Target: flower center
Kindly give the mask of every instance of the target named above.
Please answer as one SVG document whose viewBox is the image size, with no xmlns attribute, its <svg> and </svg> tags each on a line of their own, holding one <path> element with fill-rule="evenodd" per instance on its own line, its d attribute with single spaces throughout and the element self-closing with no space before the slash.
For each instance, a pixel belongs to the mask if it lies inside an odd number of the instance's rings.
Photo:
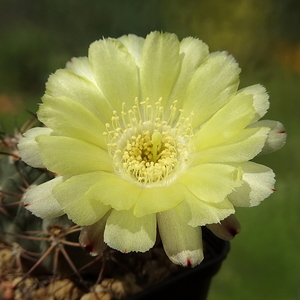
<svg viewBox="0 0 300 300">
<path fill-rule="evenodd" d="M 125 179 L 135 183 L 145 188 L 156 186 L 164 186 L 170 184 L 177 176 L 181 172 L 187 168 L 190 159 L 189 155 L 190 151 L 190 139 L 192 136 L 192 131 L 190 119 L 182 116 L 183 111 L 176 108 L 176 100 L 170 107 L 168 113 L 161 105 L 161 99 L 152 106 L 148 99 L 143 102 L 136 101 L 136 105 L 126 112 L 124 110 L 125 105 L 124 103 L 120 118 L 117 112 L 114 111 L 111 124 L 106 124 L 107 132 L 103 133 L 109 138 L 108 148 L 114 162 L 115 171 Z M 164 114 L 168 114 L 168 119 L 164 120 Z"/>
</svg>

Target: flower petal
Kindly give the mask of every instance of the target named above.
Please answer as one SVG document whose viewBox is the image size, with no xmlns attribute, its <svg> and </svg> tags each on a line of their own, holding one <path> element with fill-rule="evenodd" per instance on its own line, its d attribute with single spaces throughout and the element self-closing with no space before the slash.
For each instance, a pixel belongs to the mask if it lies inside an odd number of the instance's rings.
<svg viewBox="0 0 300 300">
<path fill-rule="evenodd" d="M 200 163 L 211 162 L 234 162 L 245 161 L 249 160 L 253 158 L 260 152 L 264 145 L 268 135 L 270 129 L 266 127 L 262 127 L 260 128 L 245 128 L 242 132 L 226 142 L 216 147 L 208 148 L 198 152 L 194 154 L 192 165 L 196 165 Z"/>
<path fill-rule="evenodd" d="M 22 199 L 25 207 L 35 215 L 41 218 L 55 218 L 64 214 L 65 213 L 57 201 L 53 196 L 52 192 L 53 188 L 62 182 L 62 177 L 60 176 L 53 179 L 34 187 L 30 187 L 24 195 Z"/>
<path fill-rule="evenodd" d="M 100 198 L 102 203 L 105 205 L 109 205 L 113 208 L 117 210 L 127 210 L 131 209 L 136 202 L 141 191 L 139 187 L 127 181 L 121 179 L 118 175 L 106 173 L 103 172 L 103 175 L 99 181 L 86 193 L 85 197 L 93 199 Z"/>
<path fill-rule="evenodd" d="M 120 40 L 108 38 L 110 39 L 100 40 L 95 42 L 90 45 L 89 52 L 89 59 L 92 71 L 93 71 L 95 79 L 99 87 L 114 109 L 119 112 L 122 110 L 122 103 L 125 102 L 130 108 L 135 104 L 135 100 L 139 95 L 139 86 L 137 68 L 134 58 L 128 51 Z"/>
<path fill-rule="evenodd" d="M 110 247 L 118 250 L 124 253 L 135 251 L 143 252 L 147 251 L 152 248 L 155 242 L 156 238 L 156 215 L 154 214 L 147 215 L 139 218 L 133 215 L 132 211 L 119 211 L 113 210 L 109 217 L 108 217 L 104 233 L 104 240 Z"/>
<path fill-rule="evenodd" d="M 38 116 L 39 120 L 59 134 L 78 139 L 95 145 L 105 149 L 107 148 L 105 137 L 102 133 L 106 131 L 105 125 L 91 112 L 79 103 L 75 102 L 68 98 L 62 97 L 53 97 L 46 95 L 43 98 L 43 104 L 39 107 Z"/>
<path fill-rule="evenodd" d="M 143 215 L 151 214 L 171 209 L 175 207 L 183 201 L 185 200 L 187 191 L 185 187 L 180 183 L 176 182 L 176 184 L 160 187 L 156 187 L 146 188 L 142 190 L 140 194 L 137 202 L 134 207 L 133 212 L 135 216 L 140 217 L 145 216 Z"/>
<path fill-rule="evenodd" d="M 262 155 L 270 153 L 278 150 L 282 148 L 284 145 L 286 141 L 287 135 L 284 127 L 281 123 L 277 121 L 267 120 L 262 120 L 247 126 L 250 128 L 261 127 L 261 126 L 270 128 L 270 131 L 267 138 L 264 146 L 259 155 Z"/>
<path fill-rule="evenodd" d="M 203 252 L 202 237 L 201 228 L 194 228 L 188 225 L 186 220 L 180 216 L 176 209 L 173 209 L 157 214 L 157 218 L 160 236 L 161 237 L 164 249 L 167 255 L 173 263 L 181 265 L 187 267 L 193 267 L 201 263 L 204 257 Z"/>
<path fill-rule="evenodd" d="M 172 101 L 178 100 L 180 109 L 182 106 L 181 102 L 184 101 L 188 85 L 191 79 L 195 72 L 204 60 L 207 59 L 209 53 L 208 48 L 206 44 L 199 40 L 194 38 L 189 37 L 183 39 L 180 43 L 179 53 L 181 60 L 181 66 L 179 76 L 173 89 L 171 95 L 169 99 L 169 106 L 174 102 Z"/>
<path fill-rule="evenodd" d="M 103 170 L 108 171 L 113 171 L 112 161 L 108 153 L 100 148 L 88 143 L 73 138 L 60 136 L 49 136 L 43 135 L 36 138 L 41 151 L 41 154 L 44 165 L 51 171 L 62 175 L 69 174 L 77 174 Z"/>
<path fill-rule="evenodd" d="M 237 163 L 232 165 L 239 166 L 243 171 L 243 184 L 235 189 L 228 197 L 232 204 L 236 206 L 255 206 L 259 204 L 263 200 L 269 196 L 274 190 L 275 178 L 274 180 L 275 175 L 271 169 L 263 165 L 258 164 L 253 162 L 246 162 L 242 163 Z"/>
<path fill-rule="evenodd" d="M 143 49 L 140 70 L 140 77 L 142 96 L 144 100 L 148 98 L 153 101 L 158 101 L 161 96 L 162 98 L 162 105 L 164 106 L 168 100 L 172 89 L 178 77 L 180 68 L 179 59 L 179 46 L 180 44 L 176 35 L 167 33 L 161 33 L 156 31 L 151 33 L 146 37 Z"/>
<path fill-rule="evenodd" d="M 233 57 L 224 52 L 219 53 L 217 52 L 209 55 L 208 59 L 198 68 L 190 82 L 182 109 L 187 112 L 193 112 L 195 116 L 192 121 L 193 128 L 196 130 L 230 100 L 230 98 L 234 96 L 237 90 L 239 82 L 239 76 L 240 70 Z"/>
<path fill-rule="evenodd" d="M 107 214 L 94 224 L 87 226 L 83 226 L 79 237 L 79 242 L 83 248 L 87 250 L 88 251 L 90 255 L 94 256 L 102 254 L 103 252 L 107 247 L 107 246 L 104 242 L 104 231 L 107 219 L 110 213 L 109 211 Z"/>
<path fill-rule="evenodd" d="M 254 122 L 258 120 L 263 117 L 266 113 L 269 107 L 269 100 L 268 102 L 269 97 L 267 93 L 265 88 L 261 85 L 260 84 L 256 84 L 242 89 L 238 91 L 238 94 L 252 95 L 254 99 L 254 103 L 253 103 L 256 113 L 256 114 L 252 122 Z"/>
<path fill-rule="evenodd" d="M 220 238 L 228 241 L 234 238 L 236 234 L 238 234 L 239 233 L 241 228 L 240 224 L 238 220 L 234 215 L 230 215 L 230 216 L 223 220 L 219 223 L 211 224 L 206 225 L 207 228 L 211 230 L 214 234 L 215 235 Z"/>
<path fill-rule="evenodd" d="M 74 57 L 69 61 L 68 61 L 66 65 L 66 69 L 70 70 L 76 74 L 82 77 L 85 77 L 96 85 L 97 85 L 94 76 L 90 67 L 89 61 L 87 57 Z"/>
<path fill-rule="evenodd" d="M 194 138 L 195 150 L 197 151 L 217 145 L 222 143 L 231 138 L 240 132 L 253 120 L 255 113 L 253 105 L 253 95 L 242 94 L 238 94 L 234 97 L 222 108 L 196 133 Z"/>
<path fill-rule="evenodd" d="M 43 168 L 45 167 L 43 163 L 38 143 L 36 141 L 36 137 L 42 135 L 49 135 L 51 134 L 53 130 L 49 128 L 43 127 L 34 127 L 36 128 L 32 128 L 25 132 L 23 138 L 21 138 L 18 144 L 18 148 L 23 161 L 24 161 L 29 165 L 36 168 Z"/>
<path fill-rule="evenodd" d="M 207 202 L 201 200 L 196 197 L 192 194 L 185 201 L 176 208 L 179 215 L 184 217 L 187 221 L 187 224 L 193 227 L 203 226 L 208 224 L 217 223 L 226 218 L 235 212 L 234 208 L 231 202 L 226 198 L 222 201 L 217 203 Z"/>
<path fill-rule="evenodd" d="M 104 216 L 111 208 L 110 206 L 107 206 L 101 203 L 101 194 L 98 198 L 90 199 L 86 199 L 85 195 L 88 190 L 101 179 L 103 175 L 102 172 L 94 172 L 73 176 L 63 176 L 63 182 L 56 186 L 53 190 L 53 194 L 57 201 L 61 207 L 72 221 L 77 224 L 81 226 L 90 225 L 96 222 Z"/>
<path fill-rule="evenodd" d="M 46 94 L 50 96 L 57 97 L 65 97 L 79 103 L 88 109 L 92 113 L 96 115 L 103 123 L 110 122 L 112 115 L 112 109 L 110 105 L 100 89 L 92 82 L 85 77 L 79 76 L 73 72 L 69 70 L 65 69 L 60 69 L 50 76 L 46 85 Z"/>
<path fill-rule="evenodd" d="M 134 57 L 136 65 L 139 67 L 140 67 L 142 53 L 142 49 L 144 44 L 145 39 L 137 36 L 133 34 L 128 34 L 130 35 L 123 35 L 122 37 L 118 38 L 126 48 L 129 53 Z"/>
<path fill-rule="evenodd" d="M 235 167 L 223 164 L 201 164 L 197 166 L 190 169 L 177 180 L 185 186 L 199 199 L 213 203 L 217 203 L 223 201 L 225 197 L 233 191 L 237 187 L 241 185 L 241 181 L 242 173 L 240 169 Z"/>
</svg>

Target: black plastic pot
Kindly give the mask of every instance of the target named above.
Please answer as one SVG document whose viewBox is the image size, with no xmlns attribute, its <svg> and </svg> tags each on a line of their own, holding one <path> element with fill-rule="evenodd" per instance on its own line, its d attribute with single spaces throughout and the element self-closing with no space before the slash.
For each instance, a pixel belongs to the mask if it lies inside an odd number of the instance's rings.
<svg viewBox="0 0 300 300">
<path fill-rule="evenodd" d="M 200 265 L 194 268 L 186 269 L 182 272 L 138 294 L 128 299 L 131 300 L 179 300 L 183 299 L 188 300 L 206 300 L 212 278 L 219 270 L 223 261 L 226 257 L 230 248 L 229 242 L 220 239 L 215 236 L 207 229 L 203 227 L 203 237 L 205 248 L 206 257 Z"/>
</svg>

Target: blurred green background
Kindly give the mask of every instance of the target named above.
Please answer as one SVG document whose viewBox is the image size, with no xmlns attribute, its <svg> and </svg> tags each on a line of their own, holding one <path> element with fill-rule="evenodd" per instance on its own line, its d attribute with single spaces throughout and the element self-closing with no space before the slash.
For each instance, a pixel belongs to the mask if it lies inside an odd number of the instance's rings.
<svg viewBox="0 0 300 300">
<path fill-rule="evenodd" d="M 49 74 L 64 66 L 71 57 L 86 55 L 89 44 L 94 40 L 109 36 L 114 37 L 129 33 L 133 33 L 144 36 L 152 30 L 175 32 L 181 38 L 188 36 L 198 37 L 207 43 L 212 51 L 227 50 L 235 56 L 243 70 L 241 77 L 241 87 L 257 83 L 263 84 L 270 94 L 271 108 L 265 118 L 279 120 L 287 127 L 288 139 L 286 146 L 280 151 L 256 160 L 273 168 L 277 175 L 276 192 L 259 206 L 249 209 L 237 209 L 237 215 L 242 224 L 242 232 L 231 242 L 231 251 L 221 270 L 212 283 L 209 300 L 289 300 L 300 299 L 300 201 L 299 182 L 300 158 L 299 154 L 300 140 L 299 128 L 300 64 L 300 0 L 294 0 L 208 0 L 204 1 L 188 0 L 84 0 L 1 0 L 0 5 L 0 114 L 2 126 L 12 132 L 14 124 L 21 125 L 29 116 L 26 110 L 35 112 Z"/>
</svg>

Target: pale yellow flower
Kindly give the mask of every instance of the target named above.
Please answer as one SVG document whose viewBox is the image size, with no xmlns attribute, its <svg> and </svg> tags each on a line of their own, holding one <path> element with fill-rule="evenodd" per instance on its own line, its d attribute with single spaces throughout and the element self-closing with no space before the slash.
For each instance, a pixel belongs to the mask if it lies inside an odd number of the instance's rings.
<svg viewBox="0 0 300 300">
<path fill-rule="evenodd" d="M 19 149 L 24 161 L 34 167 L 44 167 L 58 175 L 52 180 L 28 190 L 23 199 L 27 208 L 41 218 L 52 218 L 65 214 L 77 224 L 84 226 L 80 238 L 81 243 L 94 254 L 100 254 L 106 244 L 122 252 L 147 251 L 154 245 L 158 228 L 167 255 L 176 263 L 195 266 L 204 259 L 200 226 L 218 223 L 234 213 L 234 206 L 255 206 L 272 193 L 275 181 L 273 171 L 267 167 L 249 161 L 260 153 L 279 149 L 284 144 L 285 136 L 281 123 L 273 121 L 258 121 L 266 112 L 269 106 L 267 93 L 260 84 L 238 90 L 240 69 L 232 56 L 225 52 L 209 53 L 207 45 L 196 38 L 185 38 L 180 42 L 175 34 L 152 32 L 144 39 L 131 34 L 117 39 L 102 39 L 90 45 L 88 57 L 73 58 L 66 67 L 50 76 L 37 117 L 46 126 L 29 130 L 19 144 Z"/>
</svg>

